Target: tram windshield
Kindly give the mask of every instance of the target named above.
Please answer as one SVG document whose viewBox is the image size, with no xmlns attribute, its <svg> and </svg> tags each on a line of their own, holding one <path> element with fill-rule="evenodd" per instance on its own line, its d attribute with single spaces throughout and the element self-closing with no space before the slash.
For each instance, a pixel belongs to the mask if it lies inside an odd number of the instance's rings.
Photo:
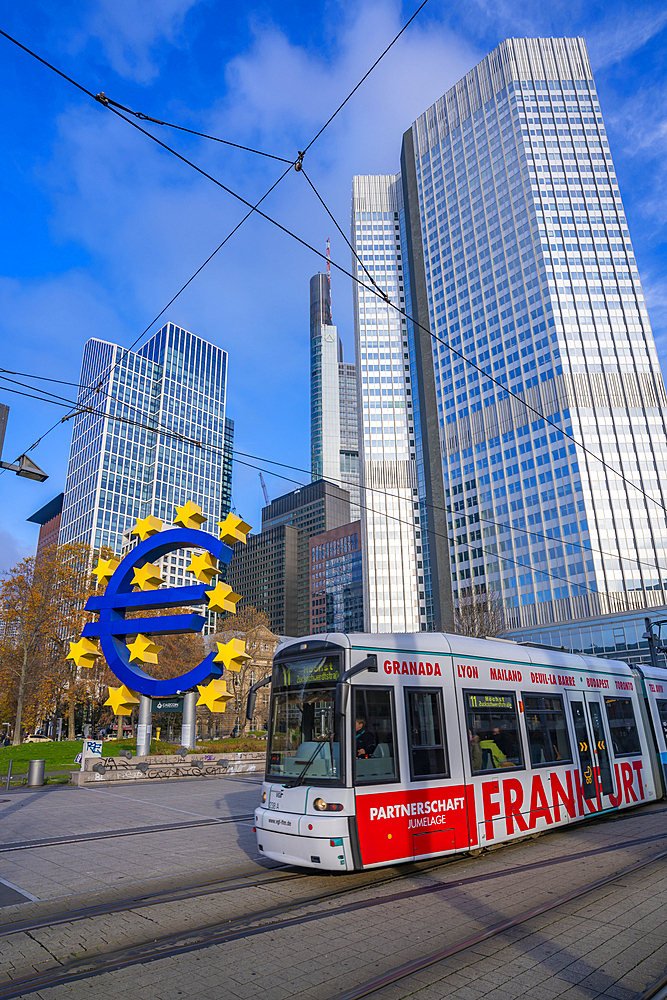
<svg viewBox="0 0 667 1000">
<path fill-rule="evenodd" d="M 340 658 L 336 655 L 327 654 L 290 661 L 286 660 L 274 665 L 268 754 L 267 759 L 267 778 L 277 778 L 290 784 L 299 783 L 309 784 L 342 780 L 340 744 L 335 707 L 335 688 L 340 675 Z"/>
</svg>

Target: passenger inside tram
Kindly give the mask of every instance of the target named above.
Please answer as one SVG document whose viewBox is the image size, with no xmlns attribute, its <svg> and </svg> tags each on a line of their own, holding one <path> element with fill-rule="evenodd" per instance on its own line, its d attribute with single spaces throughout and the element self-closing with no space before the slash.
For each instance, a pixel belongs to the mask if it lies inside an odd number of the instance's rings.
<svg viewBox="0 0 667 1000">
<path fill-rule="evenodd" d="M 377 740 L 373 732 L 369 730 L 366 718 L 363 716 L 357 716 L 356 721 L 356 756 L 359 758 L 367 758 L 372 757 L 377 746 Z"/>
<path fill-rule="evenodd" d="M 491 692 L 481 692 L 466 694 L 471 764 L 472 772 L 478 773 L 499 768 L 508 768 L 522 766 L 522 755 L 515 698 L 513 694 L 498 694 Z"/>
</svg>

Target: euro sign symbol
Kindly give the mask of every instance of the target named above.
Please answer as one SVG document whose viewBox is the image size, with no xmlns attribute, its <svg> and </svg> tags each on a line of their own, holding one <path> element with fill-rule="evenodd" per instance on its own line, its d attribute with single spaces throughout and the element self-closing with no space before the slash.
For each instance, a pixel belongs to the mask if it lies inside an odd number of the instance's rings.
<svg viewBox="0 0 667 1000">
<path fill-rule="evenodd" d="M 182 676 L 165 680 L 157 680 L 129 661 L 129 653 L 124 639 L 141 633 L 149 636 L 201 632 L 206 620 L 205 616 L 195 613 L 126 619 L 126 611 L 144 611 L 207 604 L 206 591 L 211 589 L 211 585 L 203 584 L 132 593 L 133 570 L 180 548 L 198 548 L 206 550 L 219 561 L 229 563 L 233 552 L 230 547 L 207 532 L 188 528 L 174 528 L 160 533 L 141 542 L 124 557 L 111 577 L 104 594 L 89 597 L 85 610 L 99 612 L 99 622 L 85 624 L 82 634 L 85 638 L 99 638 L 101 648 L 108 665 L 117 678 L 131 690 L 152 697 L 168 697 L 192 688 L 212 676 L 220 676 L 223 668 L 212 662 L 216 652 L 211 652 L 200 664 Z"/>
</svg>

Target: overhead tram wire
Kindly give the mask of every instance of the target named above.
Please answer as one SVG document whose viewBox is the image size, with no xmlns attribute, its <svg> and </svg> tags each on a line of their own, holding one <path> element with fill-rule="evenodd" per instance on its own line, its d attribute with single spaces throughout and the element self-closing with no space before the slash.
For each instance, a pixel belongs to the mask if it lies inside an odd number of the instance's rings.
<svg viewBox="0 0 667 1000">
<path fill-rule="evenodd" d="M 366 73 L 310 141 L 304 151 L 300 151 L 297 160 L 290 162 L 288 168 L 223 241 L 194 273 L 152 322 L 133 343 L 123 356 L 125 357 L 154 324 L 231 237 L 283 179 L 294 165 L 295 170 L 301 170 L 305 153 L 316 141 L 397 41 L 426 4 L 427 0 L 424 0 L 412 16 L 400 30 Z M 100 99 L 102 95 L 94 95 L 93 93 L 13 37 L 0 29 L 1 35 L 91 98 L 99 103 L 105 104 Z M 53 431 L 59 424 L 55 423 L 30 446 L 26 449 L 26 453 L 36 448 L 43 438 Z M 121 357 L 108 371 L 113 370 L 122 359 Z M 106 106 L 111 110 L 109 99 L 106 99 Z M 90 389 L 94 391 L 100 387 L 101 383 Z M 0 470 L 1 475 L 6 470 Z M 131 111 L 130 114 L 139 114 Z"/>
<path fill-rule="evenodd" d="M 338 270 L 345 274 L 367 291 L 371 292 L 381 298 L 390 307 L 394 309 L 433 339 L 442 344 L 469 366 L 480 373 L 488 380 L 499 387 L 502 392 L 515 399 L 528 410 L 544 421 L 586 453 L 601 463 L 606 468 L 622 479 L 625 483 L 639 492 L 648 500 L 667 512 L 667 508 L 658 500 L 647 493 L 638 485 L 625 477 L 622 473 L 615 469 L 583 444 L 565 431 L 541 412 L 506 387 L 489 373 L 485 371 L 440 337 L 408 315 L 407 311 L 394 304 L 385 293 L 380 293 L 373 287 L 367 285 L 356 276 L 335 261 L 330 261 Z M 255 211 L 262 217 L 324 260 L 327 259 L 324 254 L 268 215 L 253 206 L 245 199 L 204 170 L 153 135 L 110 105 L 106 105 L 108 109 L 158 144 L 160 146 L 204 176 L 230 195 L 244 204 L 251 209 L 248 215 Z M 294 165 L 296 170 L 301 170 L 303 159 L 305 153 L 347 102 L 376 65 L 423 7 L 428 0 L 424 0 L 413 16 L 376 61 L 367 73 L 311 141 L 304 151 L 299 151 L 299 158 Z M 25 51 L 53 70 L 89 96 L 96 98 L 91 92 L 38 56 L 6 33 L 0 30 L 0 34 L 16 44 Z M 292 164 L 285 173 L 290 171 Z M 515 562 L 506 558 L 505 561 Z M 594 594 L 598 591 L 589 591 Z M 36 445 L 32 445 L 30 451 Z M 498 553 L 489 553 L 494 555 Z"/>
<path fill-rule="evenodd" d="M 377 295 L 388 305 L 433 339 L 443 345 L 466 364 L 505 393 L 552 427 L 591 457 L 598 461 L 607 469 L 667 513 L 667 507 L 654 497 L 644 491 L 642 487 L 627 478 L 619 471 L 590 449 L 585 444 L 569 434 L 543 413 L 532 406 L 516 393 L 506 388 L 501 382 L 439 336 L 409 315 L 406 310 L 393 303 L 385 291 L 378 292 L 374 287 L 370 287 L 332 259 L 331 264 L 358 284 L 365 290 Z M 332 214 L 308 177 L 308 182 L 330 217 L 334 219 Z M 317 249 L 311 247 L 314 253 L 324 257 Z M 297 241 L 304 243 L 299 237 L 291 233 Z M 353 255 L 358 258 L 355 250 Z M 271 220 L 276 225 L 281 225 Z M 362 262 L 361 266 L 366 270 Z M 336 224 L 340 232 L 340 227 Z"/>
<path fill-rule="evenodd" d="M 301 162 L 303 157 L 352 97 L 376 67 L 422 10 L 429 0 L 424 0 L 421 4 L 372 65 L 365 75 L 361 79 L 344 100 L 327 120 L 310 142 L 300 154 Z"/>
<path fill-rule="evenodd" d="M 508 389 L 497 379 L 429 329 L 409 315 L 406 310 L 393 303 L 385 293 L 379 293 L 375 288 L 364 283 L 361 279 L 333 260 L 273 218 L 260 210 L 255 208 L 256 213 L 326 262 L 328 259 L 333 266 L 367 291 L 371 292 L 433 339 L 442 344 L 465 363 L 523 406 L 561 434 L 646 498 L 667 513 L 667 507 L 637 484 L 627 478 L 584 444 L 526 401 L 516 393 Z M 249 206 L 249 202 L 210 174 L 133 121 L 111 107 L 111 111 L 206 178 L 236 199 Z"/>
<path fill-rule="evenodd" d="M 91 408 L 87 408 L 79 412 L 115 420 L 137 427 L 164 437 L 171 437 L 214 454 L 223 454 L 225 450 L 184 435 L 161 425 L 152 427 L 137 420 L 115 414 L 107 414 L 102 411 L 96 411 Z M 536 538 L 545 539 L 556 544 L 570 544 L 591 553 L 600 555 L 617 560 L 629 562 L 636 566 L 643 565 L 659 572 L 665 572 L 660 567 L 629 556 L 610 553 L 574 542 L 564 542 L 557 538 L 551 539 L 541 533 L 522 528 L 515 528 L 504 522 L 498 522 L 480 516 L 480 520 L 489 523 Z M 600 592 L 581 584 L 570 584 L 568 578 L 558 576 L 545 569 L 536 569 L 533 564 L 526 564 L 505 555 L 495 552 L 483 545 L 471 547 L 481 548 L 485 553 L 503 561 L 538 574 L 542 574 L 560 582 L 596 594 Z M 264 466 L 257 466 L 236 457 L 232 461 L 277 477 L 303 488 L 306 484 L 292 478 L 268 469 Z M 308 471 L 294 466 L 255 456 L 233 449 L 233 456 L 241 454 L 254 460 L 280 466 L 309 475 Z M 361 503 L 360 507 L 377 515 L 414 528 L 415 524 Z M 367 487 L 368 491 L 396 500 L 401 498 L 387 491 L 375 488 Z M 422 525 L 419 529 L 432 535 L 449 540 L 448 536 Z M 70 400 L 56 405 L 72 405 Z M 447 513 L 453 513 L 449 508 L 436 508 L 442 509 Z M 124 405 L 134 409 L 130 404 L 122 403 Z M 45 398 L 44 402 L 55 402 Z"/>
<path fill-rule="evenodd" d="M 477 514 L 478 520 L 472 523 L 484 523 L 507 529 L 510 533 L 517 532 L 530 537 L 557 544 L 569 545 L 580 550 L 584 553 L 590 553 L 616 560 L 628 562 L 635 566 L 644 566 L 659 573 L 667 573 L 667 568 L 635 558 L 601 550 L 583 542 L 565 541 L 561 538 L 555 538 L 536 531 L 512 525 L 508 522 L 501 522 Z M 153 426 L 134 419 L 117 414 L 92 409 L 92 407 L 85 407 L 77 412 L 64 417 L 61 422 L 81 414 L 104 417 L 137 427 L 162 437 L 170 437 L 213 454 L 223 454 L 224 450 L 161 425 Z M 53 399 L 33 395 L 2 386 L 8 391 L 44 402 L 52 403 L 69 408 L 76 407 L 76 403 L 61 396 L 50 393 Z M 308 470 L 289 464 L 233 449 L 233 454 L 278 466 L 309 475 Z M 366 491 L 379 494 L 393 500 L 402 500 L 399 496 L 388 491 L 370 487 L 363 487 Z M 123 407 L 139 412 L 137 407 L 116 397 L 108 395 L 109 399 Z M 458 513 L 450 507 L 442 507 L 434 504 L 424 503 L 426 507 L 454 515 Z M 371 510 L 382 518 L 386 514 L 364 505 L 364 509 Z M 329 481 L 342 484 L 344 480 L 337 480 L 333 477 L 327 477 Z M 263 467 L 260 471 L 275 475 L 279 475 Z M 305 485 L 286 477 L 281 477 L 300 486 Z M 506 558 L 499 553 L 495 553 L 500 560 Z M 533 572 L 546 572 L 542 570 L 533 568 Z M 432 531 L 421 526 L 421 530 Z M 480 548 L 469 543 L 469 547 Z M 0 379 L 4 379 L 5 375 L 0 375 Z"/>
<path fill-rule="evenodd" d="M 252 148 L 176 124 L 163 121 L 140 112 L 128 108 L 106 96 L 103 91 L 95 95 L 95 100 L 106 106 L 112 105 L 141 120 L 149 121 L 155 124 L 175 129 L 220 143 L 245 151 L 273 159 L 293 166 L 295 161 L 263 151 Z"/>
</svg>

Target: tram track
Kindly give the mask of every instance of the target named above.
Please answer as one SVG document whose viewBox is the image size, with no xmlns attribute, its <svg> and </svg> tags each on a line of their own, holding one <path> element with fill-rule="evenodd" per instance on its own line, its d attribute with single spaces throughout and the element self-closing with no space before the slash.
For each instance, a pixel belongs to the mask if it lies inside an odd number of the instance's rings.
<svg viewBox="0 0 667 1000">
<path fill-rule="evenodd" d="M 258 874 L 257 869 L 189 887 L 146 894 L 115 902 L 99 904 L 0 926 L 0 938 L 23 932 L 31 932 L 43 928 L 81 921 L 95 916 L 137 910 L 158 905 L 223 894 L 241 889 L 256 888 L 307 879 L 314 876 L 312 872 L 297 871 L 277 877 L 270 876 L 270 872 L 287 870 L 293 866 L 277 865 L 267 871 L 268 877 L 246 881 L 242 880 Z M 448 888 L 475 884 L 531 871 L 666 839 L 667 833 L 638 838 L 599 848 L 541 860 L 514 867 L 412 889 L 381 899 L 391 901 L 436 893 Z M 398 871 L 392 867 L 390 876 L 371 878 L 288 905 L 308 905 L 345 894 L 384 885 L 411 875 L 428 874 L 463 859 L 459 856 L 424 863 L 417 871 L 406 872 L 403 865 Z M 266 911 L 260 911 L 255 918 L 260 919 Z M 227 885 L 234 881 L 237 885 Z"/>
<path fill-rule="evenodd" d="M 74 834 L 67 837 L 53 838 L 46 838 L 28 841 L 12 842 L 0 846 L 0 854 L 28 850 L 125 837 L 161 833 L 186 829 L 193 829 L 239 822 L 251 822 L 254 818 L 254 813 L 215 818 L 204 818 L 197 820 L 130 828 L 81 834 Z"/>
<path fill-rule="evenodd" d="M 151 941 L 123 947 L 109 952 L 62 962 L 55 969 L 0 984 L 0 1000 L 9 1000 L 34 991 L 93 977 L 100 974 L 176 956 L 231 942 L 383 905 L 477 883 L 509 877 L 522 873 L 625 849 L 667 838 L 665 833 L 556 857 L 508 868 L 373 897 L 322 910 L 289 916 L 290 911 L 323 903 L 367 889 L 382 886 L 410 875 L 427 873 L 443 866 L 443 861 L 418 870 L 394 872 L 388 877 L 360 882 L 332 891 L 297 899 L 252 913 L 201 927 L 172 933 Z M 506 930 L 666 857 L 665 851 L 635 863 L 617 872 L 508 920 L 449 948 L 396 968 L 350 992 L 341 994 L 332 1000 L 356 1000 L 489 938 L 501 934 Z M 53 917 L 0 929 L 0 933 L 27 932 L 54 925 Z M 138 905 L 150 906 L 173 900 L 156 896 L 139 899 L 139 905 L 127 901 L 114 912 L 133 909 Z M 79 914 L 62 914 L 62 924 L 88 915 L 83 911 Z M 201 890 L 190 895 L 206 895 L 225 890 L 201 886 Z M 308 875 L 296 875 L 285 879 L 260 881 L 261 886 Z"/>
<path fill-rule="evenodd" d="M 360 1000 L 466 950 L 498 936 L 535 918 L 580 898 L 591 892 L 609 885 L 652 864 L 667 858 L 667 850 L 628 866 L 619 871 L 513 917 L 446 948 L 401 965 L 377 977 L 346 991 L 337 994 L 330 1000 Z M 642 1000 L 662 1000 L 664 993 L 662 987 L 667 987 L 667 976 L 639 998 Z"/>
</svg>

